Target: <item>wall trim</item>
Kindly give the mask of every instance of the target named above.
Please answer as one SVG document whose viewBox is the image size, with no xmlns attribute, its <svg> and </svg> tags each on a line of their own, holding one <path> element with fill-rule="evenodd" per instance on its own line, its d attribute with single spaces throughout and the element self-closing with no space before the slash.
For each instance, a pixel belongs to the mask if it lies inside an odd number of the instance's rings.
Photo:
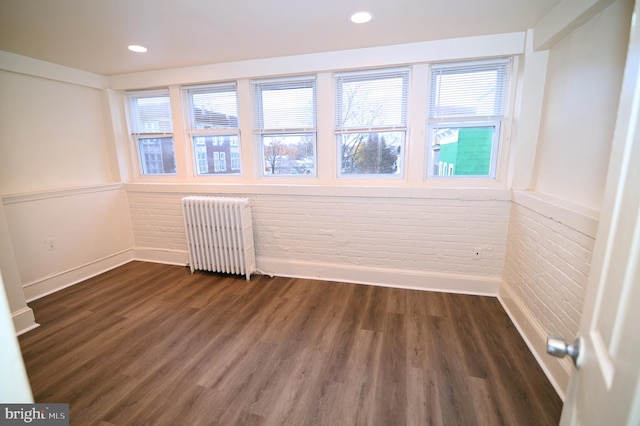
<svg viewBox="0 0 640 426">
<path fill-rule="evenodd" d="M 474 275 L 441 273 L 433 271 L 401 270 L 397 269 L 306 261 L 294 261 L 268 257 L 257 257 L 257 273 L 265 275 L 363 284 L 407 289 L 444 292 L 497 297 L 500 278 Z M 168 250 L 149 248 L 135 248 L 134 253 L 134 260 L 185 266 L 188 264 L 188 251 Z"/>
<path fill-rule="evenodd" d="M 16 333 L 18 336 L 23 334 L 27 332 L 40 326 L 39 324 L 35 322 L 35 317 L 32 308 L 26 306 L 16 311 L 12 312 L 12 318 Z"/>
<path fill-rule="evenodd" d="M 498 294 L 500 278 L 472 275 L 443 273 L 431 271 L 405 270 L 367 266 L 325 263 L 321 262 L 284 260 L 277 258 L 261 257 L 256 259 L 258 272 L 265 275 L 344 282 L 416 290 L 434 291 L 487 296 L 494 296 Z"/>
<path fill-rule="evenodd" d="M 543 194 L 539 193 L 524 191 L 514 191 L 512 195 L 512 201 L 517 204 L 527 208 L 543 216 L 554 220 L 588 236 L 595 239 L 599 221 L 599 212 L 590 208 L 572 203 Z"/>
<path fill-rule="evenodd" d="M 131 249 L 127 249 L 116 253 L 59 273 L 52 274 L 37 280 L 23 284 L 23 288 L 27 302 L 33 301 L 93 277 L 127 263 L 133 260 L 133 254 Z"/>
<path fill-rule="evenodd" d="M 98 89 L 105 89 L 108 84 L 107 78 L 101 75 L 40 60 L 4 51 L 0 51 L 0 70 L 12 72 L 61 82 Z"/>
<path fill-rule="evenodd" d="M 186 266 L 189 261 L 189 256 L 187 250 L 179 250 L 163 249 L 147 247 L 137 247 L 133 249 L 133 260 L 181 266 Z"/>
<path fill-rule="evenodd" d="M 613 0 L 564 0 L 560 2 L 534 26 L 534 50 L 550 50 L 557 42 L 587 22 L 615 1 Z"/>
<path fill-rule="evenodd" d="M 4 194 L 2 196 L 2 203 L 6 205 L 23 203 L 43 200 L 45 199 L 66 197 L 90 193 L 94 193 L 119 190 L 124 188 L 123 183 L 113 183 L 111 184 L 100 184 L 85 186 L 46 190 L 25 192 L 24 193 Z"/>
<path fill-rule="evenodd" d="M 546 332 L 541 328 L 539 324 L 528 312 L 522 304 L 519 299 L 515 298 L 507 285 L 503 282 L 499 289 L 498 299 L 501 304 L 543 371 L 563 402 L 565 399 L 565 391 L 568 385 L 570 372 L 572 368 L 571 363 L 566 358 L 561 360 L 553 357 L 546 353 Z"/>
</svg>

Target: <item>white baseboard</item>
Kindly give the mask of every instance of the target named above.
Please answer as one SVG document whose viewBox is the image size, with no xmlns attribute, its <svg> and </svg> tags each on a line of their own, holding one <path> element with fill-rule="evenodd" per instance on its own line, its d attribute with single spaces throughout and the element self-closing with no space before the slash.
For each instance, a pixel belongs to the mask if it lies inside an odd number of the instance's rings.
<svg viewBox="0 0 640 426">
<path fill-rule="evenodd" d="M 480 295 L 497 296 L 500 281 L 499 277 L 490 277 L 460 274 L 451 274 L 429 271 L 405 270 L 386 268 L 305 261 L 298 261 L 266 257 L 257 257 L 257 265 L 258 273 L 266 275 L 344 282 L 402 288 Z M 188 252 L 184 251 L 149 248 L 134 248 L 134 260 L 146 261 L 184 266 L 188 264 Z"/>
<path fill-rule="evenodd" d="M 120 266 L 133 260 L 133 255 L 132 250 L 128 249 L 101 259 L 55 274 L 27 283 L 23 284 L 23 288 L 27 302 L 32 301 L 53 293 L 102 273 Z"/>
<path fill-rule="evenodd" d="M 551 356 L 546 353 L 546 333 L 535 319 L 531 317 L 527 310 L 524 308 L 519 300 L 513 297 L 511 292 L 506 283 L 503 283 L 498 294 L 498 299 L 522 337 L 561 399 L 564 401 L 565 397 L 565 391 L 568 385 L 571 368 L 571 363 L 566 359 L 561 360 Z"/>
<path fill-rule="evenodd" d="M 366 266 L 327 263 L 307 261 L 295 261 L 275 258 L 259 257 L 257 261 L 257 268 L 260 274 L 310 279 L 355 283 L 399 288 L 493 296 L 497 296 L 500 278 L 460 274 L 449 274 L 432 271 L 404 270 Z"/>
<path fill-rule="evenodd" d="M 187 251 L 181 250 L 173 250 L 143 247 L 133 248 L 133 260 L 145 261 L 149 262 L 183 266 L 187 265 L 189 261 L 189 256 Z"/>
<path fill-rule="evenodd" d="M 40 325 L 36 323 L 33 311 L 30 307 L 26 306 L 25 307 L 16 311 L 12 312 L 12 318 L 15 330 L 18 336 L 38 327 Z"/>
</svg>

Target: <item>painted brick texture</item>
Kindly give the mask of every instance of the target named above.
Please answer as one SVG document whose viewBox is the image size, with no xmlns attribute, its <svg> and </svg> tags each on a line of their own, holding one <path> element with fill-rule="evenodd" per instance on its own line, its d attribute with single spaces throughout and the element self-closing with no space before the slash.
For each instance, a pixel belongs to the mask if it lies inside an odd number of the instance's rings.
<svg viewBox="0 0 640 426">
<path fill-rule="evenodd" d="M 511 201 L 408 198 L 278 195 L 251 194 L 238 196 L 249 198 L 252 206 L 254 236 L 257 259 L 265 257 L 296 261 L 324 262 L 330 264 L 372 266 L 385 268 L 500 277 L 503 270 Z M 136 247 L 142 247 L 183 251 L 187 250 L 180 200 L 183 196 L 194 194 L 132 192 L 128 193 Z"/>
<path fill-rule="evenodd" d="M 153 193 L 134 193 L 128 192 L 128 199 L 134 237 L 134 247 L 140 247 L 186 251 L 187 249 L 186 236 L 184 228 L 184 222 L 180 200 L 182 197 L 190 194 L 179 195 L 173 194 L 169 195 Z"/>
<path fill-rule="evenodd" d="M 514 202 L 511 213 L 504 273 L 504 285 L 508 286 L 513 296 L 532 319 L 538 323 L 542 330 L 550 334 L 562 336 L 568 339 L 578 334 L 580 320 L 591 261 L 594 242 L 593 238 L 557 221 L 542 215 Z"/>
</svg>

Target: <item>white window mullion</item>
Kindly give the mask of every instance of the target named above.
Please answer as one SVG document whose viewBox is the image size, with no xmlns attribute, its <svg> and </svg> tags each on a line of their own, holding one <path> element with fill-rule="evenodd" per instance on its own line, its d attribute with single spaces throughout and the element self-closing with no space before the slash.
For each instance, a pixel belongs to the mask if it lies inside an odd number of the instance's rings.
<svg viewBox="0 0 640 426">
<path fill-rule="evenodd" d="M 424 137 L 427 133 L 427 122 L 425 118 L 427 115 L 427 102 L 424 101 L 428 98 L 429 67 L 428 64 L 418 64 L 412 66 L 410 85 L 409 91 L 410 95 L 408 108 L 409 112 L 408 122 L 410 123 L 405 151 L 406 167 L 406 177 L 409 182 L 419 183 L 424 181 L 425 177 L 424 167 L 427 156 L 424 142 Z"/>
<path fill-rule="evenodd" d="M 333 132 L 335 115 L 333 109 L 335 104 L 333 86 L 333 74 L 328 72 L 318 74 L 317 79 L 317 108 L 318 112 L 317 121 L 317 161 L 320 166 L 317 172 L 319 180 L 326 184 L 335 184 L 335 180 L 337 176 L 336 147 L 336 139 Z"/>
<path fill-rule="evenodd" d="M 192 168 L 191 163 L 186 159 L 190 158 L 188 151 L 188 144 L 185 140 L 184 125 L 183 120 L 172 120 L 174 128 L 174 152 L 176 164 L 182 165 L 186 167 L 176 167 L 176 174 L 179 178 L 184 179 L 187 177 Z M 172 117 L 183 117 L 183 108 L 181 100 L 181 94 L 179 86 L 171 86 L 169 90 L 171 105 L 171 113 Z"/>
<path fill-rule="evenodd" d="M 252 90 L 251 81 L 247 79 L 241 79 L 237 81 L 238 105 L 239 116 L 243 117 L 239 124 L 239 134 L 243 137 L 244 143 L 247 149 L 238 150 L 238 161 L 242 169 L 242 174 L 244 178 L 252 181 L 260 176 L 258 164 L 260 163 L 258 149 L 256 149 L 252 133 L 254 126 L 254 118 L 252 112 Z"/>
</svg>

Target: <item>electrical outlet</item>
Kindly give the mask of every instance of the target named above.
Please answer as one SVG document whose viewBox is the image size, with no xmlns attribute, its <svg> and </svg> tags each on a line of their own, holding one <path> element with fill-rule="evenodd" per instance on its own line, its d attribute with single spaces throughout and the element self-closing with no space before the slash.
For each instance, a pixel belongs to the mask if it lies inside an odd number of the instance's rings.
<svg viewBox="0 0 640 426">
<path fill-rule="evenodd" d="M 55 238 L 47 238 L 49 239 L 45 239 L 45 246 L 46 246 L 48 251 L 50 251 L 56 249 L 56 242 Z"/>
</svg>

